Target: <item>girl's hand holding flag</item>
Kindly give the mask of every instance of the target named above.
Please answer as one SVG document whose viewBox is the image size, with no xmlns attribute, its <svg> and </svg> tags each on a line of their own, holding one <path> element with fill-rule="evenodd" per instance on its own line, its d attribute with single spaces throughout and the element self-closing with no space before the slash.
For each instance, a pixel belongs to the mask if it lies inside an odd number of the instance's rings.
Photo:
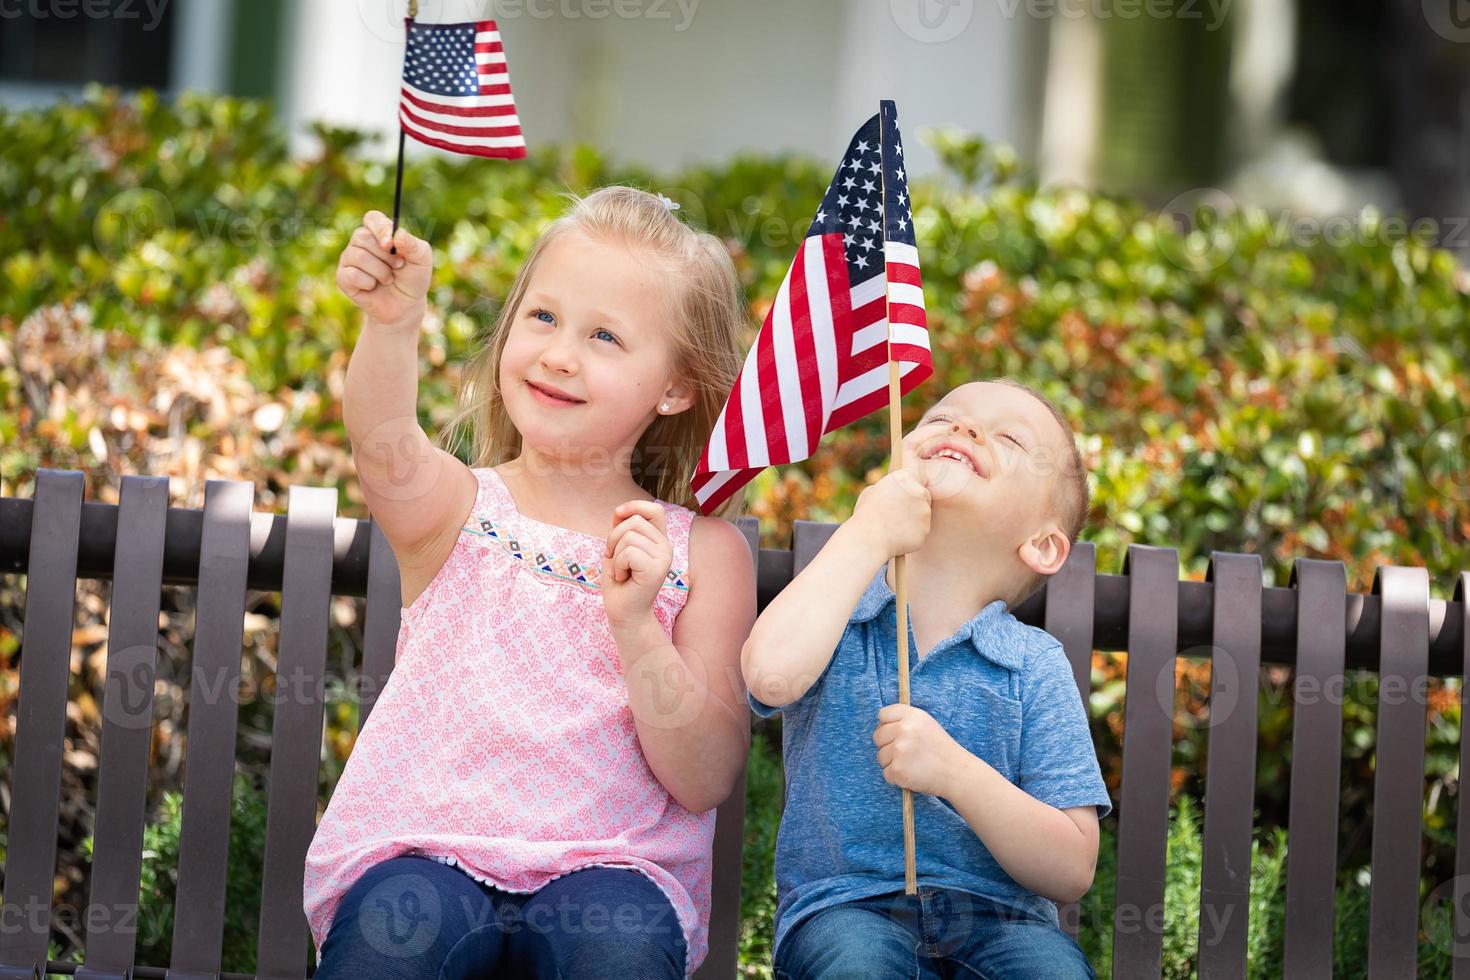
<svg viewBox="0 0 1470 980">
<path fill-rule="evenodd" d="M 403 132 L 421 142 L 458 153 L 505 159 L 525 158 L 526 148 L 510 86 L 508 68 L 499 29 L 494 20 L 447 24 L 419 23 L 410 19 L 407 25 L 406 48 L 399 117 Z"/>
<path fill-rule="evenodd" d="M 526 148 L 509 82 L 508 67 L 498 26 L 493 20 L 445 24 L 416 23 L 417 1 L 411 0 L 405 26 L 405 49 L 399 111 L 400 133 L 392 231 L 397 231 L 402 195 L 405 138 L 409 136 L 427 145 L 458 153 L 512 160 L 526 157 Z M 390 243 L 390 255 L 398 247 Z"/>
<path fill-rule="evenodd" d="M 412 235 L 402 228 L 392 232 L 388 216 L 373 209 L 365 214 L 362 225 L 354 231 L 340 258 L 336 281 L 346 296 L 364 312 L 369 320 L 383 326 L 410 326 L 415 329 L 421 324 L 426 311 L 426 299 L 432 271 L 432 250 L 427 242 Z M 389 251 L 396 247 L 396 255 Z"/>
</svg>

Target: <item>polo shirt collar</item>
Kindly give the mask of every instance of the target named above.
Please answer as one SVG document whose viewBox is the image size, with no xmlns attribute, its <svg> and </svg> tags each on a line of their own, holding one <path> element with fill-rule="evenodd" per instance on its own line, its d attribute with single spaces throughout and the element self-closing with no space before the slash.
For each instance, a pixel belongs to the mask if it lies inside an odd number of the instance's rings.
<svg viewBox="0 0 1470 980">
<path fill-rule="evenodd" d="M 1024 663 L 1025 645 L 1022 638 L 1009 628 L 1007 603 L 1002 599 L 995 599 L 980 610 L 962 627 L 973 649 L 979 654 L 1008 669 L 1021 670 Z M 853 623 L 871 620 L 890 606 L 896 606 L 896 595 L 886 582 L 887 563 L 878 570 L 860 598 L 849 620 Z"/>
</svg>

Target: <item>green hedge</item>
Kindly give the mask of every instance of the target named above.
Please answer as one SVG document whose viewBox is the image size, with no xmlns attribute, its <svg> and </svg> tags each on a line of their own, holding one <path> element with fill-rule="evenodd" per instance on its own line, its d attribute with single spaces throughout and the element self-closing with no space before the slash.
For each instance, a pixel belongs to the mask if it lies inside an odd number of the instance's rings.
<svg viewBox="0 0 1470 980">
<path fill-rule="evenodd" d="M 1130 541 L 1177 544 L 1187 569 L 1199 574 L 1212 548 L 1260 551 L 1281 583 L 1293 555 L 1343 558 L 1363 585 L 1377 560 L 1422 564 L 1443 584 L 1462 562 L 1470 520 L 1463 448 L 1470 397 L 1464 366 L 1470 358 L 1470 279 L 1449 253 L 1426 248 L 1369 213 L 1344 246 L 1295 246 L 1271 216 L 1244 212 L 1213 228 L 1186 234 L 1129 200 L 1068 188 L 1039 190 L 1001 153 L 972 138 L 938 135 L 955 180 L 915 182 L 914 195 L 938 376 L 908 401 L 910 415 L 955 382 L 1000 372 L 1023 377 L 1059 399 L 1085 437 L 1098 502 L 1090 532 L 1108 568 Z M 250 382 L 263 393 L 319 387 L 335 353 L 350 350 L 359 324 L 333 281 L 337 253 L 364 210 L 391 210 L 393 167 L 357 159 L 360 134 L 324 130 L 320 157 L 292 162 L 267 104 L 186 94 L 174 104 L 92 88 L 84 101 L 43 112 L 0 112 L 0 268 L 6 280 L 0 316 L 15 322 L 57 301 L 85 302 L 95 330 L 118 331 L 151 343 L 222 344 L 246 365 Z M 435 323 L 424 345 L 442 362 L 425 370 L 424 403 L 429 414 L 452 395 L 447 371 L 491 314 L 541 225 L 564 207 L 558 192 L 629 180 L 682 200 L 687 216 L 730 239 L 757 316 L 776 287 L 831 171 L 831 161 L 747 157 L 662 178 L 612 164 L 587 147 L 539 147 L 524 164 L 441 158 L 412 164 L 405 188 L 405 223 L 436 244 Z M 813 461 L 766 473 L 754 496 L 776 535 L 795 514 L 839 518 L 886 451 L 886 417 L 879 411 L 830 441 Z M 0 375 L 5 408 L 20 404 L 13 370 Z M 21 433 L 9 411 L 4 443 L 12 447 Z M 4 472 L 16 478 L 23 461 L 7 457 Z"/>
</svg>

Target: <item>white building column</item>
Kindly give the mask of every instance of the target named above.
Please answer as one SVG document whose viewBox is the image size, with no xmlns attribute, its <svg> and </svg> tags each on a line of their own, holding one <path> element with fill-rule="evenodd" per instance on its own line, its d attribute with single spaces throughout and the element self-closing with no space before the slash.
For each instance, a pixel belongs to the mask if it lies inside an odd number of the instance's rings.
<svg viewBox="0 0 1470 980">
<path fill-rule="evenodd" d="M 407 0 L 297 0 L 289 9 L 283 44 L 283 62 L 286 66 L 284 118 L 290 126 L 292 155 L 311 154 L 315 144 L 306 127 L 312 121 L 378 132 L 378 138 L 365 145 L 364 154 L 386 160 L 396 159 L 400 84 L 405 46 L 403 22 L 407 14 Z M 488 0 L 419 0 L 418 21 L 429 23 L 452 23 L 496 18 L 504 37 L 513 88 L 528 144 L 566 139 L 567 91 L 581 70 L 572 39 L 556 20 L 533 19 L 509 7 L 510 16 L 497 16 L 496 5 Z M 405 151 L 410 157 L 444 153 L 408 139 Z"/>
<path fill-rule="evenodd" d="M 856 126 L 877 110 L 879 99 L 893 99 L 897 104 L 906 157 L 917 175 L 937 169 L 936 156 L 917 138 L 920 127 L 952 126 L 1013 145 L 1024 159 L 1032 155 L 1035 129 L 1028 116 L 1039 113 L 1040 91 L 1032 91 L 1032 74 L 1021 61 L 1034 47 L 1030 32 L 1040 29 L 1024 3 L 998 3 L 993 0 L 866 0 L 845 5 L 833 122 L 840 155 Z"/>
<path fill-rule="evenodd" d="M 211 92 L 222 92 L 228 81 L 230 32 L 236 0 L 190 0 L 174 7 L 176 18 L 171 56 L 169 88 L 173 91 L 196 90 Z"/>
</svg>

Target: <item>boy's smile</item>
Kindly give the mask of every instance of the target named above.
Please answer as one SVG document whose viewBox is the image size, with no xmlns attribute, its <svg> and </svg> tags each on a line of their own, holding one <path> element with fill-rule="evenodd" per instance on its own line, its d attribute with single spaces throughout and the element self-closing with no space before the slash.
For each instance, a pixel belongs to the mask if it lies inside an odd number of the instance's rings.
<svg viewBox="0 0 1470 980">
<path fill-rule="evenodd" d="M 929 409 L 903 439 L 903 464 L 922 478 L 930 493 L 931 517 L 929 532 L 920 548 L 909 556 L 911 599 L 917 621 L 932 641 L 942 637 L 958 615 L 968 616 L 993 597 L 1019 602 L 1033 575 L 1048 574 L 1065 561 L 1070 545 L 1063 525 L 1074 445 L 1072 433 L 1045 402 L 1025 388 L 997 382 L 973 382 L 956 387 Z M 957 569 L 963 569 L 961 586 L 955 579 Z"/>
<path fill-rule="evenodd" d="M 933 502 L 950 501 L 957 505 L 985 492 L 987 499 L 981 510 L 965 521 L 967 525 L 1014 531 L 1041 516 L 1057 479 L 1056 467 L 1065 457 L 1060 449 L 1060 430 L 1045 405 L 1023 390 L 988 382 L 976 382 L 957 387 L 928 411 L 904 440 L 905 461 L 921 469 L 928 480 Z M 986 492 L 1005 484 L 1005 494 Z"/>
<path fill-rule="evenodd" d="M 953 440 L 945 439 L 938 446 L 924 450 L 920 458 L 924 460 L 948 460 L 964 466 L 979 477 L 988 478 L 988 472 L 976 450 L 960 446 Z"/>
</svg>

